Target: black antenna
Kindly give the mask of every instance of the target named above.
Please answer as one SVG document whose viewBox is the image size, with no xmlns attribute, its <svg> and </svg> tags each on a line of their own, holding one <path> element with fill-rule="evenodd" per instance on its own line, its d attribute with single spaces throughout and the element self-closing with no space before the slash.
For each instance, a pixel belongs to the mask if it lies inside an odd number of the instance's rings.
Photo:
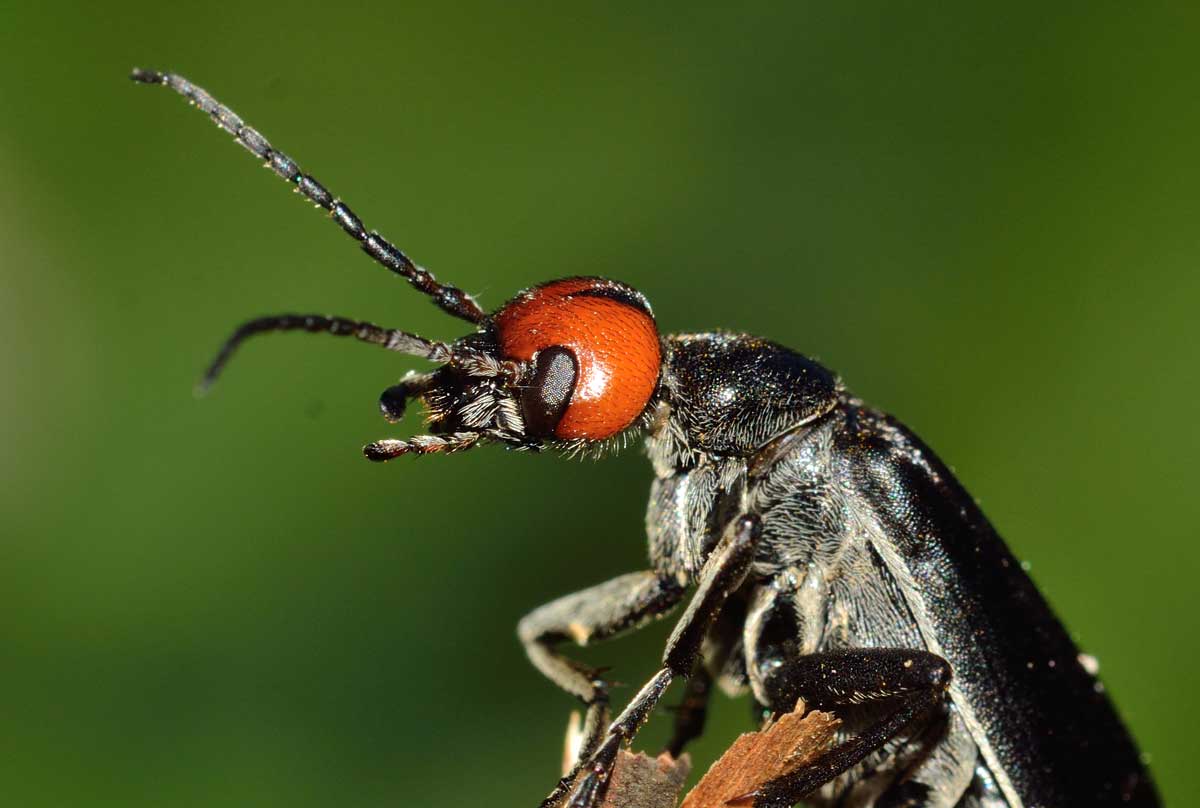
<svg viewBox="0 0 1200 808">
<path fill-rule="evenodd" d="M 407 332 L 384 328 L 370 323 L 342 318 L 317 315 L 283 314 L 254 319 L 243 324 L 227 339 L 210 365 L 196 389 L 197 394 L 202 395 L 210 388 L 240 344 L 251 336 L 268 332 L 302 330 L 312 333 L 326 333 L 336 336 L 351 336 L 359 340 L 380 346 L 388 350 L 420 357 L 439 363 L 445 363 L 452 358 L 452 349 L 444 343 L 432 341 Z"/>
<path fill-rule="evenodd" d="M 433 299 L 434 303 L 449 314 L 477 325 L 487 315 L 472 297 L 454 286 L 439 283 L 430 272 L 417 265 L 400 250 L 374 231 L 367 232 L 362 223 L 349 207 L 331 194 L 311 176 L 303 173 L 293 160 L 273 147 L 263 135 L 243 123 L 241 118 L 206 92 L 179 75 L 135 68 L 130 76 L 135 82 L 163 85 L 173 89 L 210 116 L 217 125 L 234 136 L 237 141 L 283 178 L 294 185 L 296 190 L 318 206 L 330 212 L 333 219 L 377 262 L 408 280 L 413 286 Z"/>
</svg>

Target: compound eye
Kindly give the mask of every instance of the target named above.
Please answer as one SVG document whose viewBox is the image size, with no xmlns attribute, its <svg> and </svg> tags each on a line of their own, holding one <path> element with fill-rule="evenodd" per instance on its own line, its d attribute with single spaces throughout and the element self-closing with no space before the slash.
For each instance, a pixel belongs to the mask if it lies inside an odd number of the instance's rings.
<svg viewBox="0 0 1200 808">
<path fill-rule="evenodd" d="M 578 365 L 571 351 L 561 346 L 553 346 L 538 352 L 534 360 L 534 372 L 530 385 L 522 389 L 521 402 L 527 433 L 533 437 L 545 437 L 553 434 L 568 406 L 575 388 L 578 372 Z"/>
</svg>

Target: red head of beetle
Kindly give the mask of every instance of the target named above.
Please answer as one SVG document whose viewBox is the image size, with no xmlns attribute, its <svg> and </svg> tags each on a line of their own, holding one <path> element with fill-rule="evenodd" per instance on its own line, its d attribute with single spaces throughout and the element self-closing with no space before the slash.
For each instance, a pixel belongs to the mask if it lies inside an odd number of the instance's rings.
<svg viewBox="0 0 1200 808">
<path fill-rule="evenodd" d="M 521 391 L 522 410 L 529 428 L 545 430 L 558 439 L 594 441 L 606 439 L 629 427 L 645 410 L 657 386 L 663 356 L 658 333 L 649 305 L 641 294 L 623 284 L 599 278 L 573 278 L 553 281 L 524 291 L 500 309 L 492 320 L 501 357 L 530 365 L 533 369 L 529 385 Z"/>
</svg>

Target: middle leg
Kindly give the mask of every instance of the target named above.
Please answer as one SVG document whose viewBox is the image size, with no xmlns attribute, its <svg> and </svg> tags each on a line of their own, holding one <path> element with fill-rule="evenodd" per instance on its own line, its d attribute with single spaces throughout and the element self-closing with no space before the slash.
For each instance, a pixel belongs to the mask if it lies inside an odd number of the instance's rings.
<svg viewBox="0 0 1200 808">
<path fill-rule="evenodd" d="M 785 709 L 802 699 L 806 708 L 831 709 L 879 701 L 892 706 L 875 723 L 856 736 L 834 747 L 809 764 L 765 783 L 753 791 L 730 801 L 735 805 L 751 805 L 755 808 L 789 808 L 819 787 L 845 772 L 904 731 L 911 724 L 931 714 L 945 703 L 946 692 L 951 680 L 951 667 L 943 658 L 923 650 L 909 649 L 855 649 L 811 654 L 793 658 L 763 674 L 762 681 L 774 708 Z"/>
</svg>

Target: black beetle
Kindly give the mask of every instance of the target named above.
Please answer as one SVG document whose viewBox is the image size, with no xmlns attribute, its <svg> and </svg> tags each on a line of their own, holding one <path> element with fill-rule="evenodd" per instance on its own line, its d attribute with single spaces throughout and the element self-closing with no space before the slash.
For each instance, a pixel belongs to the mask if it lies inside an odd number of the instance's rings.
<svg viewBox="0 0 1200 808">
<path fill-rule="evenodd" d="M 249 321 L 226 343 L 204 380 L 210 384 L 241 340 L 254 333 L 298 329 L 348 336 L 437 362 L 437 371 L 410 375 L 380 398 L 384 415 L 395 421 L 413 396 L 426 404 L 432 434 L 368 445 L 368 458 L 463 450 L 490 441 L 530 450 L 598 451 L 644 430 L 655 475 L 647 517 L 652 566 L 546 604 L 520 621 L 519 634 L 535 667 L 588 706 L 579 760 L 542 805 L 588 808 L 602 799 L 620 746 L 629 742 L 674 679 L 688 677 L 688 691 L 668 749 L 677 754 L 703 727 L 705 700 L 714 678 L 730 693 L 750 691 L 763 716 L 792 710 L 798 702 L 835 713 L 843 723 L 836 744 L 810 764 L 763 783 L 732 804 L 787 807 L 803 799 L 815 805 L 1044 808 L 1159 805 L 1155 786 L 1093 670 L 970 496 L 935 454 L 902 424 L 853 397 L 828 369 L 782 346 L 738 333 L 659 336 L 646 298 L 622 283 L 596 278 L 570 278 L 532 287 L 488 315 L 468 294 L 435 280 L 227 108 L 180 76 L 135 69 L 134 80 L 168 86 L 185 96 L 334 220 L 375 260 L 406 278 L 445 311 L 477 327 L 451 345 L 345 318 L 288 314 Z M 559 654 L 558 644 L 600 641 L 664 615 L 695 589 L 667 645 L 661 669 L 610 724 L 607 691 L 600 673 Z"/>
</svg>

